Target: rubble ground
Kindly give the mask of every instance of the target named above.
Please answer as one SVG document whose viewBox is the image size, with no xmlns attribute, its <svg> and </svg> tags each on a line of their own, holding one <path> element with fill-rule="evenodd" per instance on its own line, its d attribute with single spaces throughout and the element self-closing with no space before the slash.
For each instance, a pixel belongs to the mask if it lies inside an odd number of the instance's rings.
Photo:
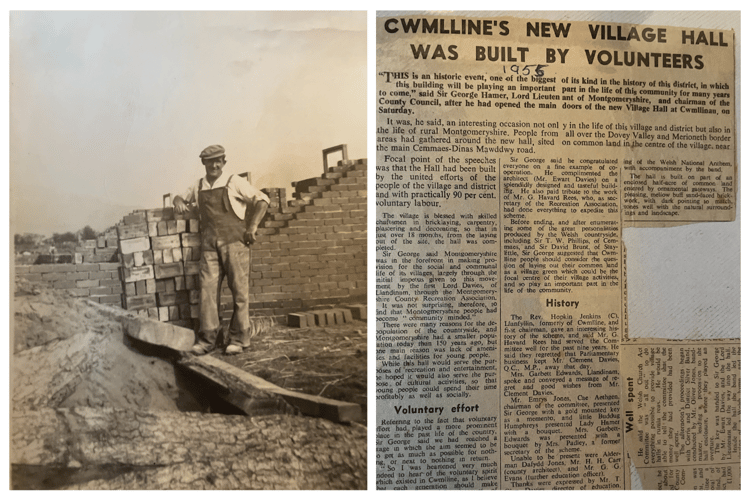
<svg viewBox="0 0 752 500">
<path fill-rule="evenodd" d="M 189 393 L 197 389 L 185 384 L 169 358 L 151 355 L 126 337 L 121 321 L 129 312 L 71 297 L 67 292 L 17 278 L 13 302 L 13 353 L 11 361 L 11 400 L 12 430 L 11 463 L 15 468 L 13 483 L 16 488 L 133 488 L 137 489 L 198 487 L 223 488 L 365 488 L 366 433 L 364 426 L 334 424 L 325 420 L 293 415 L 277 415 L 253 417 L 197 413 L 205 407 Z M 366 323 L 356 322 L 342 326 L 298 329 L 274 324 L 258 333 L 247 351 L 234 357 L 217 352 L 212 355 L 285 388 L 361 404 L 365 411 L 366 393 Z M 220 428 L 231 425 L 252 437 L 260 421 L 278 430 L 280 438 L 242 445 L 243 450 L 254 449 L 281 459 L 272 466 L 248 461 L 216 472 L 199 465 L 227 458 L 222 448 L 211 444 L 217 437 L 210 433 L 212 418 L 216 419 Z M 116 458 L 96 453 L 113 448 L 122 426 L 136 419 L 183 422 L 178 427 L 199 429 L 188 433 L 183 444 L 175 443 L 161 430 L 152 436 L 141 431 L 116 443 L 122 450 Z M 172 454 L 147 474 L 141 467 L 150 463 L 156 445 L 183 455 L 173 461 Z M 201 470 L 199 483 L 180 482 L 185 468 L 194 465 Z M 303 437 L 319 448 L 304 452 L 299 446 Z M 199 443 L 207 443 L 206 456 L 192 452 Z M 337 455 L 337 463 L 331 464 L 323 459 Z M 49 483 L 49 477 L 59 473 L 64 476 Z M 309 482 L 306 477 L 322 478 L 317 482 Z M 284 436 L 302 436 L 291 441 Z"/>
<path fill-rule="evenodd" d="M 240 354 L 235 355 L 213 354 L 224 361 L 286 389 L 361 405 L 363 418 L 365 420 L 367 397 L 367 324 L 356 320 L 347 324 L 323 327 L 295 328 L 279 325 L 274 325 L 252 338 L 250 347 Z"/>
</svg>

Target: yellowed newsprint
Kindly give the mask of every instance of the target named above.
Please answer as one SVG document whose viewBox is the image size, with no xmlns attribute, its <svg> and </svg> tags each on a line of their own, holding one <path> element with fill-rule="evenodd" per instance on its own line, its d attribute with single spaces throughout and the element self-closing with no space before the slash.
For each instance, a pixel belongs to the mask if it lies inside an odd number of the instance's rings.
<svg viewBox="0 0 752 500">
<path fill-rule="evenodd" d="M 626 285 L 627 257 L 623 237 L 626 227 L 651 227 L 669 237 L 697 224 L 736 221 L 735 33 L 729 30 L 599 21 L 551 20 L 504 16 L 377 14 L 377 19 L 377 81 L 376 300 L 377 394 L 376 471 L 378 489 L 734 489 L 740 486 L 740 347 L 733 327 L 710 339 L 688 330 L 648 332 L 653 338 L 641 338 L 640 326 L 626 330 L 630 289 Z"/>
</svg>

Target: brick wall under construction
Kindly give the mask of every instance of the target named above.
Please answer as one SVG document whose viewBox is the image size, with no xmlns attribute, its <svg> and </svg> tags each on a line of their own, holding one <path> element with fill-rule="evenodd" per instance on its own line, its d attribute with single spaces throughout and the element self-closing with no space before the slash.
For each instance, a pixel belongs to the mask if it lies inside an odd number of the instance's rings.
<svg viewBox="0 0 752 500">
<path fill-rule="evenodd" d="M 51 264 L 15 266 L 15 274 L 31 282 L 42 282 L 55 289 L 67 290 L 73 295 L 104 304 L 121 305 L 122 301 L 122 285 L 119 269 L 121 265 L 117 262 L 88 262 L 75 264 Z"/>
<path fill-rule="evenodd" d="M 250 277 L 250 310 L 252 315 L 279 316 L 306 309 L 352 302 L 365 302 L 367 293 L 367 217 L 366 178 L 367 160 L 342 160 L 321 176 L 296 182 L 292 200 L 287 201 L 285 189 L 265 190 L 271 201 L 268 213 L 259 231 L 259 241 L 252 246 Z M 223 292 L 222 314 L 226 319 L 232 315 L 231 295 L 226 287 Z"/>
<path fill-rule="evenodd" d="M 285 188 L 262 189 L 271 198 L 268 212 L 259 230 L 259 241 L 252 245 L 249 275 L 250 315 L 281 316 L 302 310 L 365 301 L 367 293 L 367 236 L 366 159 L 341 161 L 321 176 L 293 183 L 292 200 L 287 200 Z M 45 282 L 54 288 L 68 290 L 75 295 L 102 303 L 118 305 L 147 317 L 187 327 L 195 327 L 198 316 L 199 287 L 198 268 L 200 253 L 199 222 L 195 211 L 176 217 L 171 208 L 136 210 L 123 218 L 114 231 L 109 231 L 99 239 L 85 242 L 76 250 L 75 263 L 15 266 L 16 274 L 35 282 Z M 231 295 L 225 284 L 220 305 L 222 317 L 227 320 L 232 314 Z"/>
</svg>

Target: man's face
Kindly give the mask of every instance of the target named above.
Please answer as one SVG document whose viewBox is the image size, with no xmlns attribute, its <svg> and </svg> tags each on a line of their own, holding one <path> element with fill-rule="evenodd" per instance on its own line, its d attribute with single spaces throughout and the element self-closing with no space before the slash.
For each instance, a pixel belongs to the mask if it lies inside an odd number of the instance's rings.
<svg viewBox="0 0 752 500">
<path fill-rule="evenodd" d="M 213 181 L 217 179 L 221 176 L 223 168 L 226 162 L 224 156 L 216 158 L 204 159 L 203 158 L 202 162 L 205 167 L 206 171 L 206 176 L 209 181 Z"/>
</svg>

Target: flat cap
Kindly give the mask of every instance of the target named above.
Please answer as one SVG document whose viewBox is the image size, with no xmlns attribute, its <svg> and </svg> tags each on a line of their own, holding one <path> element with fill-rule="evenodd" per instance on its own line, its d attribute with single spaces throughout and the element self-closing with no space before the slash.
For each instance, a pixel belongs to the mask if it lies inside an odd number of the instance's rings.
<svg viewBox="0 0 752 500">
<path fill-rule="evenodd" d="M 213 145 L 206 148 L 201 152 L 200 157 L 202 159 L 208 159 L 220 157 L 225 155 L 225 149 L 220 145 Z"/>
</svg>

